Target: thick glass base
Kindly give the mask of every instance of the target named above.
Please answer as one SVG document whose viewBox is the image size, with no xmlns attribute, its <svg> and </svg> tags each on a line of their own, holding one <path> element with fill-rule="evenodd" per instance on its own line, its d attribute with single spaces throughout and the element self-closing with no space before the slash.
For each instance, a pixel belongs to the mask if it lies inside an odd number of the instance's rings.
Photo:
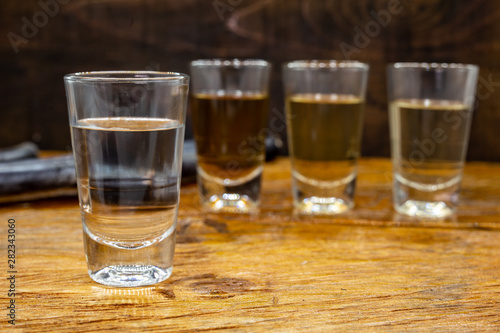
<svg viewBox="0 0 500 333">
<path fill-rule="evenodd" d="M 333 215 L 342 213 L 347 211 L 354 207 L 354 203 L 351 201 L 345 201 L 339 198 L 329 198 L 309 197 L 311 198 L 306 198 L 299 202 L 295 202 L 295 206 L 299 214 L 326 215 Z"/>
<path fill-rule="evenodd" d="M 395 208 L 398 213 L 414 217 L 423 218 L 444 218 L 449 216 L 453 214 L 454 210 L 449 207 L 443 202 L 429 202 L 421 201 L 409 200 L 400 205 L 395 205 Z"/>
<path fill-rule="evenodd" d="M 247 196 L 234 193 L 225 193 L 220 196 L 214 195 L 207 201 L 204 204 L 204 208 L 211 212 L 232 213 L 250 213 L 256 211 L 258 208 L 258 202 L 254 202 Z"/>
<path fill-rule="evenodd" d="M 356 178 L 356 174 L 353 173 L 342 179 L 330 182 L 323 182 L 320 187 L 317 182 L 309 181 L 303 177 L 298 177 L 294 174 L 293 182 L 294 204 L 296 211 L 300 214 L 323 215 L 334 215 L 346 212 L 354 207 L 354 195 Z"/>
<path fill-rule="evenodd" d="M 153 266 L 131 265 L 125 265 L 123 266 L 112 266 L 106 267 L 96 272 L 89 271 L 90 277 L 96 282 L 105 285 L 116 287 L 139 287 L 158 283 L 167 279 L 172 273 L 172 267 L 165 269 Z"/>
<path fill-rule="evenodd" d="M 198 167 L 197 183 L 198 183 L 201 204 L 204 209 L 211 212 L 230 213 L 251 213 L 257 211 L 259 206 L 259 201 L 262 173 L 262 168 L 258 168 L 251 176 L 240 181 L 225 182 L 222 180 L 209 176 Z"/>
<path fill-rule="evenodd" d="M 460 189 L 460 178 L 446 186 L 440 186 L 440 184 L 431 184 L 433 185 L 415 183 L 407 180 L 396 173 L 395 178 L 393 192 L 394 207 L 397 212 L 401 214 L 413 217 L 429 219 L 441 219 L 453 215 L 458 204 L 459 193 Z"/>
<path fill-rule="evenodd" d="M 84 243 L 89 275 L 95 281 L 101 284 L 116 287 L 137 287 L 151 285 L 162 281 L 166 279 L 172 274 L 173 260 L 175 245 L 175 227 L 172 227 L 160 237 L 139 244 L 135 243 L 115 242 L 98 238 L 87 229 L 84 223 Z"/>
</svg>

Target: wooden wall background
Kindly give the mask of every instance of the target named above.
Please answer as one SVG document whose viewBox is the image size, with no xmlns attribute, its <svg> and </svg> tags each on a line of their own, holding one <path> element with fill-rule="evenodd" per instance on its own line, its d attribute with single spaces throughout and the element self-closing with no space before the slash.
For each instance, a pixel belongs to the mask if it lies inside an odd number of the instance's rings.
<svg viewBox="0 0 500 333">
<path fill-rule="evenodd" d="M 24 140 L 33 140 L 45 149 L 70 149 L 65 95 L 62 78 L 64 74 L 77 71 L 119 69 L 146 69 L 187 72 L 189 61 L 197 58 L 232 57 L 268 59 L 273 63 L 271 117 L 275 130 L 285 137 L 282 119 L 283 107 L 280 64 L 288 60 L 322 58 L 344 59 L 346 55 L 371 65 L 364 133 L 363 150 L 364 156 L 389 156 L 389 144 L 385 68 L 387 62 L 404 61 L 426 61 L 474 63 L 481 66 L 478 100 L 479 104 L 474 117 L 468 159 L 500 161 L 500 146 L 498 136 L 500 123 L 500 0 L 224 0 L 187 0 L 177 1 L 153 0 L 1 0 L 0 5 L 0 61 L 1 75 L 0 146 L 8 146 Z M 358 50 L 349 54 L 342 51 L 341 45 L 357 46 Z M 356 34 L 369 28 L 369 39 L 357 39 Z M 36 30 L 22 29 L 27 21 L 37 25 Z M 385 18 L 383 26 L 375 20 L 374 12 Z"/>
</svg>

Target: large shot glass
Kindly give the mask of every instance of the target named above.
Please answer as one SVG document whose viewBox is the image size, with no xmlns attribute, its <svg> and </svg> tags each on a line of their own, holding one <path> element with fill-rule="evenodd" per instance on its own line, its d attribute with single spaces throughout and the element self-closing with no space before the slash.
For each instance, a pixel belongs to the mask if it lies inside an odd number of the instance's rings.
<svg viewBox="0 0 500 333">
<path fill-rule="evenodd" d="M 474 65 L 437 63 L 396 63 L 388 66 L 388 90 L 392 164 L 393 164 L 393 200 L 396 211 L 405 215 L 424 218 L 442 218 L 453 214 L 458 204 L 463 169 L 467 149 L 479 68 Z"/>
<path fill-rule="evenodd" d="M 265 159 L 265 139 L 268 117 L 270 64 L 262 60 L 198 60 L 191 62 L 191 107 L 194 137 L 196 142 L 198 163 L 197 172 L 197 181 L 202 205 L 206 210 L 214 212 L 247 213 L 256 211 L 260 203 L 261 176 Z"/>
<path fill-rule="evenodd" d="M 84 245 L 90 278 L 99 283 L 117 287 L 132 287 L 148 285 L 167 279 L 172 271 L 179 197 L 183 141 L 189 76 L 176 73 L 145 72 L 124 71 L 120 72 L 90 72 L 65 75 L 65 81 L 83 227 Z"/>
<path fill-rule="evenodd" d="M 354 197 L 357 172 L 357 162 L 359 157 L 366 89 L 369 69 L 368 64 L 352 61 L 315 61 L 293 61 L 283 65 L 283 80 L 285 91 L 288 138 L 292 169 L 294 204 L 299 213 L 327 215 L 345 212 L 354 206 Z"/>
</svg>

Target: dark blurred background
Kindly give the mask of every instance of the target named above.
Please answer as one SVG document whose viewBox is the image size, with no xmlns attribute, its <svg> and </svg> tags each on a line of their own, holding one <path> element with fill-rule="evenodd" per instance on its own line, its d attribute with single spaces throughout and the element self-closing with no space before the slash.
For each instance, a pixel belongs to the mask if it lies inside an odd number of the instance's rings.
<svg viewBox="0 0 500 333">
<path fill-rule="evenodd" d="M 366 109 L 363 146 L 363 156 L 389 156 L 389 140 L 385 69 L 387 63 L 399 61 L 422 61 L 475 63 L 481 67 L 477 98 L 478 106 L 473 119 L 468 160 L 500 161 L 500 147 L 497 132 L 500 128 L 500 0 L 209 0 L 1 0 L 0 5 L 1 38 L 0 43 L 1 93 L 0 128 L 0 148 L 28 140 L 37 143 L 42 149 L 70 150 L 70 142 L 65 95 L 62 77 L 67 73 L 80 71 L 132 69 L 188 72 L 188 61 L 199 58 L 261 58 L 269 60 L 274 65 L 271 88 L 270 128 L 285 139 L 286 135 L 283 119 L 284 107 L 280 66 L 282 62 L 299 59 L 352 59 L 368 62 L 371 66 Z"/>
</svg>

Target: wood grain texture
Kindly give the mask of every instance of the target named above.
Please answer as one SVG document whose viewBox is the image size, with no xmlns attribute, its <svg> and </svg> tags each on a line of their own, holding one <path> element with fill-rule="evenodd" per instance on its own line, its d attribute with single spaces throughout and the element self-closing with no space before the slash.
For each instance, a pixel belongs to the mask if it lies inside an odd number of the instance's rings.
<svg viewBox="0 0 500 333">
<path fill-rule="evenodd" d="M 469 163 L 465 171 L 462 200 L 457 216 L 447 221 L 419 222 L 405 219 L 392 213 L 390 194 L 390 161 L 382 159 L 365 159 L 361 161 L 355 209 L 342 217 L 330 218 L 308 218 L 295 215 L 291 206 L 289 160 L 282 158 L 265 165 L 262 210 L 254 216 L 203 214 L 200 210 L 195 186 L 182 187 L 173 275 L 165 282 L 146 288 L 115 289 L 98 285 L 88 278 L 83 251 L 79 208 L 76 199 L 60 199 L 0 207 L 0 246 L 6 249 L 7 219 L 16 218 L 17 273 L 16 278 L 17 332 L 160 331 L 182 332 L 227 330 L 240 332 L 365 331 L 497 331 L 500 327 L 500 183 L 500 165 L 492 163 Z M 7 283 L 2 279 L 0 302 L 5 313 Z M 7 330 L 6 316 L 2 312 L 0 329 Z"/>
<path fill-rule="evenodd" d="M 34 140 L 44 149 L 69 149 L 70 145 L 65 96 L 62 78 L 64 74 L 78 71 L 116 69 L 146 69 L 188 72 L 188 62 L 193 59 L 218 57 L 265 58 L 274 64 L 271 88 L 271 118 L 276 125 L 272 130 L 285 137 L 286 132 L 282 122 L 283 100 L 280 63 L 297 59 L 343 59 L 347 57 L 367 62 L 371 65 L 362 149 L 364 156 L 389 156 L 389 142 L 386 91 L 386 63 L 398 61 L 425 61 L 474 63 L 481 67 L 477 109 L 474 117 L 468 159 L 475 160 L 500 161 L 500 151 L 496 131 L 500 124 L 500 67 L 497 60 L 500 53 L 500 2 L 496 0 L 364 0 L 350 1 L 328 0 L 323 1 L 301 0 L 197 0 L 175 1 L 147 0 L 73 0 L 64 5 L 24 43 L 20 43 L 17 54 L 7 36 L 11 32 L 23 37 L 23 17 L 32 22 L 34 16 L 42 10 L 38 0 L 5 0 L 0 3 L 0 36 L 0 69 L 3 75 L 0 84 L 3 106 L 0 116 L 0 146 L 7 146 L 26 140 Z M 356 48 L 356 53 L 343 52 L 342 43 Z M 360 39 L 360 31 L 368 36 Z"/>
</svg>

